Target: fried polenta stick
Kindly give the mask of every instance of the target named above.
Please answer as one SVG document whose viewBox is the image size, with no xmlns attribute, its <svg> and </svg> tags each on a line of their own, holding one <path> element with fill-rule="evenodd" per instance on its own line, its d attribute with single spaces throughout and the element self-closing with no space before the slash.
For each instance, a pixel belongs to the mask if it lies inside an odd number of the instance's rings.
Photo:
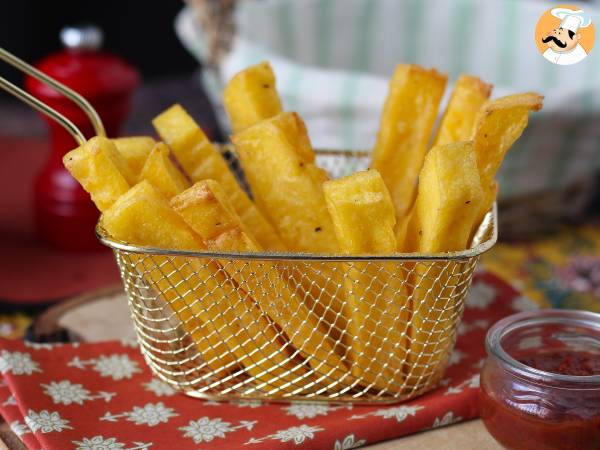
<svg viewBox="0 0 600 450">
<path fill-rule="evenodd" d="M 198 245 L 199 239 L 195 239 L 185 227 L 169 226 L 169 213 L 166 217 L 163 228 L 153 229 L 146 235 L 136 236 L 131 233 L 143 233 L 149 231 L 142 226 L 126 227 L 129 223 L 142 219 L 149 214 L 152 218 L 150 223 L 158 217 L 153 211 L 151 199 L 161 198 L 148 183 L 144 182 L 132 190 L 122 174 L 121 170 L 127 170 L 127 165 L 113 143 L 108 139 L 96 136 L 82 146 L 67 153 L 63 159 L 65 166 L 70 172 L 91 195 L 92 199 L 100 211 L 108 214 L 108 221 L 103 220 L 103 226 L 115 237 L 134 243 L 152 245 L 161 235 L 152 235 L 159 230 L 169 230 L 169 238 L 178 242 L 180 246 L 191 247 Z M 235 359 L 212 330 L 205 335 L 202 329 L 202 322 L 195 317 L 193 309 L 186 308 L 186 304 L 177 300 L 177 293 L 172 289 L 167 289 L 167 301 L 174 301 L 173 308 L 178 314 L 186 330 L 191 333 L 210 367 L 219 373 L 231 369 L 235 364 Z M 176 270 L 172 276 L 163 276 L 157 264 L 147 277 L 151 284 L 160 283 L 159 288 L 168 288 L 168 283 L 175 285 L 182 280 Z M 109 219 L 124 214 L 129 211 L 134 211 L 132 216 L 125 217 L 120 222 Z M 127 208 L 133 196 L 133 208 Z M 112 209 L 118 201 L 121 209 Z M 171 241 L 162 243 L 166 249 Z M 155 257 L 165 263 L 166 259 Z M 123 228 L 117 229 L 119 223 Z M 175 224 L 183 222 L 179 219 Z"/>
<path fill-rule="evenodd" d="M 365 171 L 357 172 L 342 178 L 325 182 L 323 187 L 326 204 L 332 218 L 335 233 L 343 253 L 354 255 L 365 254 L 370 255 L 395 253 L 396 244 L 393 229 L 396 222 L 394 209 L 389 192 L 378 170 L 372 169 Z"/>
<path fill-rule="evenodd" d="M 211 283 L 210 288 L 215 289 L 214 301 L 236 292 L 233 287 L 223 282 L 220 291 L 213 278 L 214 274 L 200 271 L 196 276 L 188 264 L 159 255 L 144 263 L 139 256 L 134 256 L 136 264 L 145 264 L 148 268 L 144 277 L 149 286 L 160 292 L 196 344 L 206 363 L 214 371 L 221 374 L 235 368 L 235 357 L 229 349 L 235 345 L 234 331 L 229 329 L 219 315 L 216 306 L 204 304 L 198 300 L 202 295 L 190 287 L 198 280 Z M 111 207 L 104 211 L 100 224 L 112 237 L 132 244 L 184 250 L 194 250 L 202 247 L 201 240 L 192 233 L 181 219 L 170 208 L 166 199 L 146 181 L 142 181 L 119 198 Z M 192 282 L 188 279 L 193 276 L 197 277 Z"/>
<path fill-rule="evenodd" d="M 78 181 L 90 192 L 99 209 L 105 213 L 101 223 L 113 237 L 136 244 L 179 249 L 204 249 L 200 241 L 169 206 L 165 199 L 145 180 L 131 189 L 117 166 L 126 167 L 111 141 L 104 138 L 94 138 L 83 146 L 68 153 L 64 158 L 65 164 Z M 205 267 L 190 269 L 191 265 L 184 264 L 155 255 L 151 270 L 144 278 L 162 292 L 199 348 L 211 369 L 217 372 L 230 371 L 235 365 L 235 356 L 240 357 L 246 354 L 254 354 L 255 359 L 262 355 L 261 351 L 250 352 L 248 348 L 240 347 L 236 335 L 240 333 L 240 326 L 232 330 L 227 323 L 235 323 L 230 316 L 226 322 L 222 310 L 226 298 L 233 302 L 237 293 L 230 280 L 226 280 L 223 275 L 218 275 L 218 266 L 211 267 L 215 274 Z M 208 292 L 215 288 L 216 305 L 203 310 L 195 297 L 204 286 Z M 187 278 L 199 276 L 205 284 L 200 283 L 195 291 L 188 284 Z M 257 377 L 265 370 L 260 365 L 250 369 Z M 179 286 L 185 295 L 183 301 L 174 286 Z M 214 284 L 218 282 L 223 285 L 220 292 Z M 161 264 L 169 268 L 163 273 L 160 268 Z M 261 379 L 271 381 L 274 377 L 270 375 Z M 237 347 L 241 353 L 229 352 Z"/>
<path fill-rule="evenodd" d="M 310 144 L 304 123 L 296 113 L 283 113 L 275 117 L 261 122 L 233 136 L 232 139 L 257 205 L 266 217 L 273 223 L 288 249 L 299 252 L 330 253 L 338 252 L 339 248 L 323 195 L 322 183 L 326 177 L 315 164 L 315 156 Z"/>
<path fill-rule="evenodd" d="M 433 146 L 442 145 L 449 143 L 469 140 L 471 137 L 477 114 L 490 95 L 492 90 L 492 85 L 486 83 L 476 77 L 468 75 L 460 75 L 456 82 L 447 107 L 441 120 Z"/>
<path fill-rule="evenodd" d="M 176 104 L 155 118 L 153 123 L 159 135 L 169 146 L 185 171 L 193 182 L 208 179 L 216 179 L 227 193 L 237 213 L 262 246 L 267 250 L 278 251 L 284 251 L 285 247 L 272 225 L 264 218 L 256 206 L 241 187 L 230 170 L 227 163 L 218 150 L 214 148 L 202 130 L 180 105 Z"/>
<path fill-rule="evenodd" d="M 166 197 L 170 198 L 187 189 L 190 185 L 187 179 L 169 158 L 170 150 L 163 142 L 156 144 L 148 156 L 141 172 L 140 178 L 147 180 Z"/>
<path fill-rule="evenodd" d="M 420 175 L 418 196 L 415 205 L 415 218 L 418 228 L 419 244 L 418 251 L 424 253 L 437 253 L 463 250 L 467 248 L 472 223 L 475 221 L 476 211 L 483 199 L 482 187 L 472 142 L 461 142 L 435 147 L 429 152 Z"/>
<path fill-rule="evenodd" d="M 507 152 L 521 135 L 528 124 L 528 117 L 531 112 L 541 110 L 543 103 L 543 97 L 535 93 L 527 93 L 506 96 L 485 103 L 478 114 L 472 135 L 474 149 L 486 200 L 482 205 L 476 223 L 476 227 L 490 209 L 495 200 L 498 187 L 494 182 L 494 178 Z"/>
<path fill-rule="evenodd" d="M 114 143 L 103 137 L 94 137 L 81 146 L 67 153 L 63 158 L 64 165 L 71 174 L 90 195 L 97 208 L 102 212 L 112 205 L 119 197 L 128 191 L 131 185 L 135 183 L 136 177 L 124 158 L 118 151 Z"/>
<path fill-rule="evenodd" d="M 150 264 L 151 269 L 143 276 L 165 299 L 182 322 L 185 329 L 197 344 L 207 363 L 214 371 L 221 372 L 239 361 L 250 374 L 271 387 L 289 383 L 295 378 L 294 372 L 302 374 L 305 369 L 291 361 L 291 352 L 278 337 L 272 325 L 265 320 L 260 321 L 260 314 L 250 297 L 232 283 L 214 263 L 185 257 L 175 258 L 154 255 Z M 167 199 L 147 181 L 142 181 L 132 188 L 103 214 L 101 224 L 112 237 L 132 244 L 180 250 L 205 251 L 206 247 L 200 237 L 196 235 L 170 206 Z M 238 320 L 236 313 L 228 304 L 237 305 L 245 314 L 253 316 L 254 327 L 248 327 L 244 320 Z"/>
<path fill-rule="evenodd" d="M 326 173 L 315 164 L 315 157 L 306 128 L 301 118 L 295 113 L 283 113 L 275 117 L 261 122 L 232 137 L 234 143 L 256 203 L 265 216 L 273 223 L 286 246 L 292 251 L 330 254 L 339 252 L 339 247 L 323 194 L 322 185 L 327 178 Z M 343 313 L 342 289 L 340 289 L 342 274 L 333 264 L 299 263 L 287 274 L 291 284 L 301 285 L 306 292 L 305 299 L 309 307 L 320 316 L 324 316 L 331 326 L 330 333 L 335 340 L 343 337 L 347 319 Z"/>
<path fill-rule="evenodd" d="M 153 138 L 146 136 L 135 136 L 131 137 L 126 137 L 111 139 L 119 152 L 128 163 L 137 178 L 140 174 L 147 158 L 156 143 Z"/>
<path fill-rule="evenodd" d="M 345 281 L 346 297 L 348 304 L 348 331 L 352 339 L 349 354 L 352 374 L 380 389 L 393 391 L 402 389 L 404 380 L 403 366 L 406 362 L 409 313 L 410 309 L 397 265 L 390 263 L 373 264 L 355 262 L 347 265 Z M 393 254 L 396 250 L 396 241 L 394 236 L 395 212 L 390 195 L 381 176 L 375 169 L 353 174 L 324 184 L 325 197 L 342 252 L 353 255 Z"/>
<path fill-rule="evenodd" d="M 437 114 L 440 101 L 443 95 L 447 77 L 433 69 L 427 70 L 417 65 L 399 64 L 396 69 L 389 85 L 389 91 L 384 107 L 376 143 L 373 150 L 371 167 L 377 169 L 381 174 L 391 194 L 398 220 L 406 215 L 414 200 L 417 177 L 422 165 L 431 133 Z"/>
<path fill-rule="evenodd" d="M 234 76 L 225 87 L 223 95 L 224 106 L 231 123 L 233 132 L 237 133 L 254 124 L 283 112 L 281 101 L 277 92 L 275 76 L 269 62 L 262 63 L 246 68 Z"/>
<path fill-rule="evenodd" d="M 348 369 L 337 352 L 336 344 L 322 329 L 321 320 L 315 313 L 310 311 L 281 278 L 276 264 L 268 262 L 239 261 L 223 266 L 238 285 L 246 287 L 260 307 L 281 329 L 320 378 L 319 382 L 332 382 L 336 384 L 348 376 Z M 261 252 L 260 244 L 254 239 L 236 214 L 224 191 L 215 180 L 203 180 L 172 199 L 171 204 L 186 222 L 204 241 L 210 250 L 220 251 Z M 237 315 L 243 315 L 243 311 L 239 311 Z"/>
<path fill-rule="evenodd" d="M 419 177 L 419 188 L 408 232 L 416 237 L 417 246 L 416 251 L 427 254 L 465 250 L 484 198 L 472 142 L 461 142 L 434 147 L 427 155 Z M 413 313 L 411 325 L 410 363 L 412 369 L 409 375 L 410 382 L 420 386 L 426 383 L 433 372 L 432 368 L 447 357 L 452 341 L 453 318 L 458 312 L 456 306 L 448 300 L 455 296 L 460 289 L 466 289 L 467 272 L 461 266 L 464 262 L 429 261 L 416 263 L 414 278 L 413 303 Z"/>
</svg>

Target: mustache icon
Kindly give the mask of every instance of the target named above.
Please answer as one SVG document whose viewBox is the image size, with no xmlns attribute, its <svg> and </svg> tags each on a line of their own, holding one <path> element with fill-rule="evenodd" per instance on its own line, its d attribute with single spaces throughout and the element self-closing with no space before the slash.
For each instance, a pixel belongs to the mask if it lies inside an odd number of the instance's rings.
<svg viewBox="0 0 600 450">
<path fill-rule="evenodd" d="M 547 42 L 553 41 L 557 46 L 561 48 L 564 48 L 568 45 L 557 38 L 554 36 L 551 35 L 541 39 L 543 43 L 549 43 Z"/>
</svg>

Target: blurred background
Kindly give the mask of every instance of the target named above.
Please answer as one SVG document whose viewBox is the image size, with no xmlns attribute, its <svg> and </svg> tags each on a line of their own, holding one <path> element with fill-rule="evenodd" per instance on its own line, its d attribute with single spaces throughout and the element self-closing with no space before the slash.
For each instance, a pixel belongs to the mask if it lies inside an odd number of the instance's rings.
<svg viewBox="0 0 600 450">
<path fill-rule="evenodd" d="M 59 35 L 61 29 L 68 25 L 94 24 L 104 32 L 104 49 L 119 55 L 141 72 L 143 81 L 133 100 L 132 112 L 128 115 L 123 134 L 147 134 L 153 131 L 149 120 L 158 112 L 177 100 L 210 124 L 210 117 L 204 118 L 205 109 L 197 106 L 203 99 L 198 83 L 191 78 L 198 69 L 198 62 L 181 44 L 175 33 L 173 23 L 176 15 L 183 8 L 183 3 L 178 1 L 161 2 L 160 6 L 148 8 L 146 2 L 140 0 L 95 2 L 63 1 L 59 4 L 37 0 L 27 0 L 15 2 L 5 2 L 0 37 L 3 47 L 28 62 L 34 63 L 63 48 Z M 6 135 L 41 135 L 46 131 L 43 122 L 26 118 L 34 115 L 31 109 L 2 92 L 0 131 Z M 1 74 L 12 82 L 21 83 L 24 75 L 6 65 Z"/>
<path fill-rule="evenodd" d="M 538 55 L 533 36 L 538 17 L 556 3 L 519 0 L 479 2 L 472 0 L 201 0 L 158 2 L 108 0 L 101 2 L 23 0 L 3 3 L 0 45 L 30 63 L 53 60 L 53 76 L 78 79 L 77 68 L 60 66 L 62 55 L 70 52 L 58 35 L 65 26 L 93 25 L 103 32 L 102 51 L 108 52 L 140 78 L 126 92 L 131 97 L 118 134 L 129 135 L 153 134 L 151 119 L 171 104 L 180 102 L 214 140 L 226 140 L 228 129 L 222 113 L 220 94 L 224 83 L 241 68 L 268 58 L 272 62 L 285 108 L 299 111 L 306 121 L 315 147 L 367 149 L 373 144 L 389 76 L 398 62 L 417 63 L 449 73 L 450 85 L 460 73 L 469 73 L 495 85 L 494 96 L 533 90 L 546 96 L 544 111 L 534 116 L 528 129 L 508 156 L 500 176 L 500 244 L 484 258 L 484 267 L 513 284 L 530 299 L 529 307 L 552 306 L 600 311 L 600 229 L 598 225 L 600 148 L 600 51 L 596 48 L 582 63 L 571 67 L 554 66 Z M 95 299 L 108 289 L 119 289 L 119 276 L 111 253 L 98 245 L 93 250 L 72 251 L 43 239 L 36 230 L 35 185 L 54 154 L 71 149 L 54 142 L 47 125 L 35 112 L 5 93 L 0 93 L 0 309 L 5 312 L 0 334 L 18 336 L 48 307 L 82 294 Z M 52 315 L 52 325 L 30 330 L 31 335 L 44 340 L 62 332 Z M 92 77 L 107 92 L 120 83 L 119 78 L 107 82 L 108 71 L 97 70 Z M 0 73 L 12 82 L 23 86 L 23 75 L 5 65 Z M 600 22 L 596 2 L 577 2 L 596 22 Z M 93 240 L 93 225 L 85 229 Z"/>
</svg>

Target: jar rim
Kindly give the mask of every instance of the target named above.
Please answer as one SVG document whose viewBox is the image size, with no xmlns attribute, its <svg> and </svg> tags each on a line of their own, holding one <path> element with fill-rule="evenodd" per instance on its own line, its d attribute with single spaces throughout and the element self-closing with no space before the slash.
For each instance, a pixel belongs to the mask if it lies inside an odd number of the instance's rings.
<svg viewBox="0 0 600 450">
<path fill-rule="evenodd" d="M 500 320 L 489 329 L 486 336 L 486 350 L 488 354 L 496 357 L 511 371 L 521 376 L 541 382 L 550 383 L 564 383 L 580 385 L 587 384 L 600 384 L 600 375 L 566 375 L 545 371 L 531 367 L 516 360 L 505 351 L 501 344 L 502 338 L 511 332 L 520 328 L 551 324 L 571 325 L 582 326 L 600 331 L 600 314 L 588 311 L 561 309 L 541 309 L 539 310 L 523 312 L 512 315 Z"/>
</svg>

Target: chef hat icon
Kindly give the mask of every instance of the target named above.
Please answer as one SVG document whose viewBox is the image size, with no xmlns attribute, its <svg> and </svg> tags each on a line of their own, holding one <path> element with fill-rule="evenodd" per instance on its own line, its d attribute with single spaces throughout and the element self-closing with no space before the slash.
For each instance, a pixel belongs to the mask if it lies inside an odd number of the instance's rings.
<svg viewBox="0 0 600 450">
<path fill-rule="evenodd" d="M 579 28 L 584 28 L 588 27 L 591 23 L 591 19 L 585 15 L 583 10 L 573 10 L 566 8 L 555 8 L 551 10 L 551 14 L 561 20 L 560 28 L 566 29 L 576 33 Z"/>
</svg>

